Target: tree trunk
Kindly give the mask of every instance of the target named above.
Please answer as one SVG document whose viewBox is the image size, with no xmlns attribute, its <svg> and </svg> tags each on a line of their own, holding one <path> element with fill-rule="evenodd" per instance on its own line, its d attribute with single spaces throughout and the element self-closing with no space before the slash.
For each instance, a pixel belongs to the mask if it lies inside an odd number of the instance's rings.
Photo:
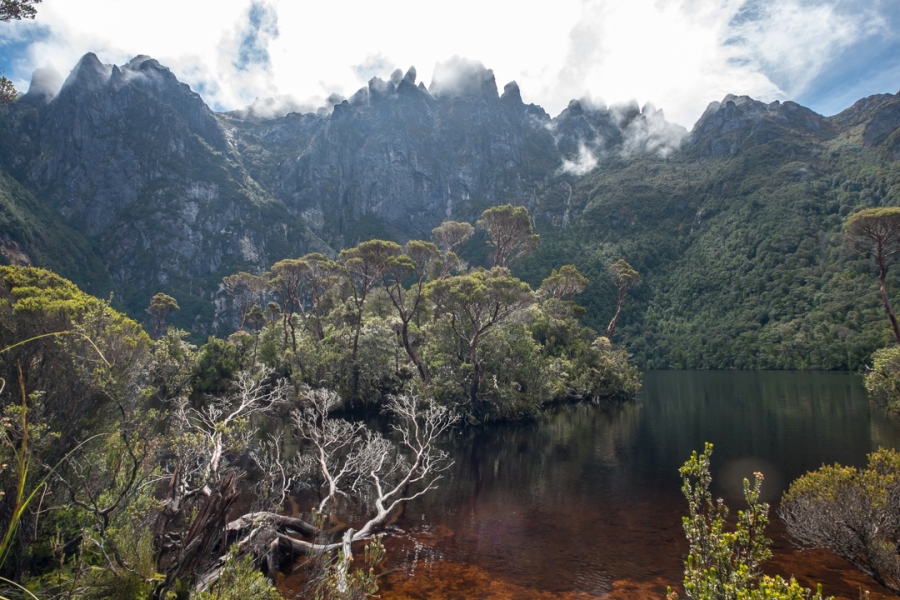
<svg viewBox="0 0 900 600">
<path fill-rule="evenodd" d="M 355 400 L 358 395 L 360 371 L 357 359 L 358 353 L 358 342 L 361 330 L 362 314 L 362 307 L 360 307 L 355 329 L 352 350 L 352 394 Z"/>
<path fill-rule="evenodd" d="M 292 344 L 292 348 L 295 355 L 296 355 L 297 351 L 296 333 L 296 329 L 295 325 L 293 321 L 293 313 L 291 313 L 288 319 L 288 323 L 290 327 Z"/>
<path fill-rule="evenodd" d="M 880 270 L 880 274 L 879 278 L 880 284 L 880 291 L 885 308 L 891 322 L 894 334 L 899 344 L 900 342 L 900 327 L 891 306 L 887 292 L 886 281 L 886 268 L 883 256 L 879 252 L 878 259 Z"/>
<path fill-rule="evenodd" d="M 425 366 L 412 347 L 408 337 L 408 322 L 404 321 L 401 328 L 401 339 L 405 350 L 407 354 L 416 366 L 424 383 L 429 385 L 430 379 L 427 370 Z"/>
<path fill-rule="evenodd" d="M 224 478 L 218 489 L 212 491 L 200 508 L 189 530 L 179 545 L 178 553 L 165 551 L 164 547 L 158 559 L 158 569 L 166 574 L 166 578 L 157 588 L 154 593 L 154 598 L 164 598 L 166 593 L 178 580 L 190 582 L 198 574 L 209 570 L 207 563 L 214 561 L 224 552 L 228 512 L 238 496 L 236 472 L 229 472 Z"/>
<path fill-rule="evenodd" d="M 480 385 L 481 374 L 481 365 L 477 357 L 477 346 L 478 340 L 476 336 L 470 345 L 470 359 L 473 366 L 472 381 L 469 394 L 470 398 L 470 403 L 473 408 L 476 405 L 478 400 L 477 395 Z"/>
<path fill-rule="evenodd" d="M 621 300 L 617 304 L 617 308 L 615 313 L 613 317 L 606 330 L 606 337 L 611 339 L 613 333 L 616 325 L 617 320 L 621 312 L 623 303 Z"/>
</svg>

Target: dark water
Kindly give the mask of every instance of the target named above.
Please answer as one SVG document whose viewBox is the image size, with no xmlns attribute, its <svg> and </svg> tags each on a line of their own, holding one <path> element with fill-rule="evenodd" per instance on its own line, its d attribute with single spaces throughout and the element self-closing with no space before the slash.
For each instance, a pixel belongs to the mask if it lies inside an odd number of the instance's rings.
<svg viewBox="0 0 900 600">
<path fill-rule="evenodd" d="M 677 471 L 693 450 L 702 449 L 705 440 L 713 443 L 714 492 L 739 509 L 742 478 L 756 471 L 764 472 L 763 496 L 774 504 L 791 480 L 827 462 L 864 466 L 866 454 L 879 446 L 900 447 L 900 428 L 869 405 L 859 376 L 842 373 L 766 372 L 664 372 L 647 372 L 638 402 L 617 407 L 562 406 L 541 423 L 458 430 L 449 445 L 455 461 L 438 490 L 409 506 L 397 525 L 401 528 L 386 540 L 389 574 L 382 578 L 382 598 L 663 598 L 667 584 L 680 590 L 686 546 L 680 520 L 686 509 Z M 768 535 L 775 540 L 770 572 L 797 576 L 803 583 L 824 582 L 826 593 L 857 600 L 859 587 L 873 590 L 872 598 L 880 598 L 878 586 L 826 551 L 798 552 L 791 545 L 774 513 Z"/>
</svg>

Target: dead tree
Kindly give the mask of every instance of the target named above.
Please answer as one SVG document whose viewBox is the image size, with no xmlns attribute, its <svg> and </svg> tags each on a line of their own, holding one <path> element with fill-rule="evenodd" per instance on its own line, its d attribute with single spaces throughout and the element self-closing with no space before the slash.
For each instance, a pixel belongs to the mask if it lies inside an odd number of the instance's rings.
<svg viewBox="0 0 900 600">
<path fill-rule="evenodd" d="M 280 555 L 317 554 L 340 549 L 350 558 L 354 543 L 369 539 L 384 527 L 402 504 L 419 497 L 436 487 L 442 472 L 452 464 L 447 454 L 437 447 L 438 440 L 457 420 L 456 415 L 433 401 L 411 394 L 391 397 L 385 409 L 393 418 L 391 426 L 392 440 L 357 423 L 350 423 L 328 415 L 340 402 L 339 396 L 328 390 L 314 390 L 307 393 L 304 406 L 292 414 L 292 421 L 296 437 L 305 442 L 311 452 L 290 462 L 280 461 L 270 456 L 260 468 L 269 470 L 268 480 L 273 481 L 280 479 L 271 472 L 305 472 L 310 481 L 321 484 L 322 494 L 318 504 L 313 510 L 320 513 L 329 510 L 333 514 L 343 505 L 362 504 L 365 515 L 359 528 L 327 528 L 327 523 L 317 526 L 303 519 L 283 516 L 271 511 L 257 511 L 232 520 L 226 528 L 240 547 L 265 555 L 270 571 L 280 563 Z"/>
<path fill-rule="evenodd" d="M 273 414 L 286 400 L 290 388 L 285 381 L 271 382 L 271 373 L 262 368 L 237 374 L 234 393 L 197 408 L 183 399 L 176 403 L 170 426 L 175 457 L 167 464 L 170 482 L 156 527 L 157 564 L 166 578 L 156 591 L 159 598 L 178 580 L 190 582 L 195 589 L 205 589 L 217 580 L 229 549 L 235 545 L 239 553 L 249 553 L 262 560 L 270 574 L 277 571 L 286 558 L 301 554 L 321 554 L 340 549 L 351 558 L 353 543 L 373 538 L 388 523 L 400 505 L 435 488 L 443 470 L 451 464 L 446 453 L 437 447 L 437 441 L 457 419 L 447 408 L 411 394 L 390 398 L 385 410 L 394 418 L 388 438 L 362 425 L 331 416 L 343 400 L 329 390 L 306 390 L 300 407 L 292 411 L 290 431 L 259 440 L 250 427 L 250 418 Z M 244 473 L 237 467 L 237 459 L 249 455 L 259 472 L 260 488 L 265 488 L 251 511 L 236 517 L 231 514 Z M 318 502 L 307 510 L 309 519 L 282 515 L 278 512 L 289 495 L 303 485 L 321 490 Z M 347 562 L 338 562 L 337 583 L 347 580 Z M 298 441 L 302 450 L 290 456 L 284 446 L 296 447 Z M 316 518 L 327 513 L 331 519 Z M 294 443 L 286 444 L 289 435 Z"/>
<path fill-rule="evenodd" d="M 185 397 L 178 398 L 171 413 L 170 433 L 173 457 L 165 466 L 169 474 L 169 484 L 156 525 L 155 542 L 158 570 L 167 576 L 156 590 L 155 597 L 163 597 L 177 580 L 192 581 L 197 573 L 213 570 L 227 550 L 226 526 L 229 512 L 237 496 L 242 473 L 234 464 L 235 460 L 251 449 L 255 439 L 249 423 L 252 416 L 271 412 L 286 400 L 289 387 L 285 379 L 269 383 L 271 373 L 262 367 L 238 373 L 234 383 L 234 392 L 221 398 L 210 398 L 205 406 L 198 408 L 191 406 Z"/>
</svg>

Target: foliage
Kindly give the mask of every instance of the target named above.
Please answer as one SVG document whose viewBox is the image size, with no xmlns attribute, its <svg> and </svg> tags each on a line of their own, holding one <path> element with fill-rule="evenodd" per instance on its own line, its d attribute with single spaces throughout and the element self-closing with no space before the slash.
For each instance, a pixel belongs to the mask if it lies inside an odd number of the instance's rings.
<svg viewBox="0 0 900 600">
<path fill-rule="evenodd" d="M 377 536 L 366 545 L 364 551 L 364 566 L 354 570 L 350 570 L 350 558 L 340 551 L 332 564 L 328 564 L 323 575 L 318 581 L 313 596 L 314 600 L 362 600 L 374 596 L 378 591 L 377 578 L 373 570 L 384 558 L 385 554 L 381 536 Z"/>
<path fill-rule="evenodd" d="M 249 555 L 240 556 L 234 546 L 228 554 L 221 568 L 221 573 L 216 583 L 208 590 L 193 593 L 189 596 L 191 600 L 280 600 L 281 596 L 269 580 L 260 571 L 253 556 Z"/>
<path fill-rule="evenodd" d="M 0 406 L 5 423 L 19 426 L 4 428 L 0 463 L 17 465 L 15 478 L 4 479 L 0 497 L 0 517 L 9 535 L 24 526 L 28 536 L 17 536 L 3 572 L 18 578 L 50 562 L 59 565 L 57 583 L 75 577 L 100 597 L 114 597 L 97 590 L 121 587 L 129 577 L 141 586 L 153 577 L 150 541 L 136 542 L 148 512 L 130 513 L 143 500 L 152 502 L 147 484 L 153 478 L 156 441 L 148 434 L 155 422 L 155 412 L 145 410 L 142 385 L 151 351 L 150 339 L 136 323 L 110 308 L 108 304 L 83 293 L 70 282 L 42 269 L 3 266 L 0 270 L 0 338 L 4 347 L 0 360 L 6 380 L 17 382 L 22 402 L 3 400 Z M 60 504 L 45 517 L 22 520 L 22 511 L 30 502 L 46 513 L 49 502 Z M 18 482 L 15 493 L 9 487 L 11 480 Z M 114 554 L 117 564 L 108 562 Z"/>
<path fill-rule="evenodd" d="M 13 84 L 9 79 L 4 76 L 0 76 L 0 105 L 14 102 L 18 98 L 18 93 Z"/>
<path fill-rule="evenodd" d="M 612 341 L 625 345 L 641 368 L 756 369 L 861 369 L 874 350 L 885 345 L 887 324 L 877 286 L 875 264 L 845 243 L 844 218 L 859 209 L 900 205 L 900 163 L 883 161 L 876 153 L 836 138 L 824 140 L 779 136 L 748 152 L 721 157 L 699 157 L 678 153 L 662 160 L 651 156 L 607 157 L 589 174 L 574 182 L 571 197 L 564 205 L 534 210 L 542 245 L 513 268 L 515 274 L 534 285 L 560 264 L 571 264 L 592 281 L 580 301 L 586 308 L 585 325 L 603 332 L 616 310 L 616 289 L 606 269 L 622 256 L 642 275 L 643 285 L 634 291 L 619 320 Z M 564 229 L 551 217 L 567 209 L 572 215 Z M 897 290 L 898 274 L 888 273 L 888 289 Z"/>
<path fill-rule="evenodd" d="M 890 346 L 876 351 L 873 355 L 873 364 L 871 370 L 864 374 L 864 385 L 871 399 L 884 406 L 889 410 L 895 412 L 900 411 L 900 346 Z"/>
<path fill-rule="evenodd" d="M 553 269 L 550 276 L 542 281 L 539 291 L 542 296 L 546 298 L 555 298 L 561 300 L 569 300 L 574 296 L 584 292 L 590 281 L 580 273 L 574 265 L 563 265 L 559 270 Z"/>
<path fill-rule="evenodd" d="M 488 233 L 491 245 L 495 248 L 493 267 L 507 267 L 513 262 L 522 258 L 534 250 L 537 246 L 539 235 L 534 233 L 530 217 L 526 208 L 522 206 L 514 207 L 510 204 L 488 208 L 482 213 L 482 217 L 477 224 Z"/>
<path fill-rule="evenodd" d="M 180 310 L 180 308 L 175 298 L 161 292 L 154 295 L 151 300 L 146 312 L 153 317 L 155 321 L 154 338 L 158 338 L 163 330 L 166 319 L 169 315 Z"/>
<path fill-rule="evenodd" d="M 804 546 L 828 549 L 846 560 L 896 594 L 900 596 L 900 553 L 895 542 L 900 536 L 900 451 L 880 449 L 869 455 L 867 469 L 858 469 L 838 465 L 824 466 L 795 480 L 783 497 L 780 512 L 790 534 Z"/>
<path fill-rule="evenodd" d="M 474 228 L 470 223 L 451 221 L 446 221 L 432 230 L 432 236 L 436 243 L 444 254 L 451 253 L 458 253 L 463 245 L 471 237 L 474 232 Z"/>
<path fill-rule="evenodd" d="M 431 282 L 427 289 L 428 296 L 449 321 L 450 330 L 468 347 L 471 381 L 468 401 L 474 406 L 478 403 L 483 366 L 479 358 L 479 346 L 482 338 L 492 334 L 498 328 L 514 317 L 518 312 L 533 302 L 533 295 L 527 284 L 510 276 L 508 270 L 502 267 L 495 267 L 490 271 L 478 271 L 468 274 Z"/>
<path fill-rule="evenodd" d="M 689 503 L 689 515 L 683 518 L 683 524 L 690 547 L 685 566 L 684 586 L 687 596 L 695 600 L 743 600 L 747 598 L 781 600 L 822 599 L 821 590 L 814 592 L 801 588 L 793 578 L 786 582 L 779 575 L 773 578 L 762 574 L 761 564 L 771 557 L 770 542 L 763 534 L 768 522 L 768 504 L 758 501 L 762 475 L 756 472 L 753 486 L 744 479 L 744 496 L 749 508 L 739 512 L 732 532 L 726 526 L 729 511 L 721 499 L 714 500 L 709 490 L 712 479 L 709 470 L 712 444 L 707 443 L 703 452 L 699 455 L 695 452 L 679 471 L 683 480 L 682 490 Z M 667 597 L 671 600 L 677 599 L 677 595 L 670 589 Z"/>
<path fill-rule="evenodd" d="M 0 0 L 0 21 L 5 21 L 27 19 L 33 19 L 36 15 L 36 9 L 33 5 L 41 2 L 43 0 Z"/>
<path fill-rule="evenodd" d="M 336 390 L 351 406 L 378 404 L 412 385 L 450 405 L 468 404 L 467 410 L 475 419 L 530 419 L 548 402 L 567 399 L 631 398 L 640 389 L 640 374 L 628 361 L 627 352 L 597 338 L 597 334 L 578 323 L 584 311 L 570 299 L 584 291 L 589 282 L 572 264 L 553 269 L 537 294 L 503 267 L 470 270 L 452 252 L 471 236 L 473 227 L 449 221 L 434 231 L 443 249 L 430 242 L 411 240 L 404 246 L 385 240 L 371 240 L 343 251 L 338 264 L 317 253 L 277 262 L 264 277 L 241 274 L 224 278 L 240 315 L 260 314 L 255 332 L 239 332 L 226 341 L 212 338 L 199 352 L 193 386 L 195 395 L 224 392 L 232 374 L 258 360 L 297 383 Z M 268 285 L 258 284 L 259 293 L 247 295 L 244 280 L 268 277 Z"/>
<path fill-rule="evenodd" d="M 53 502 L 49 516 L 27 520 L 29 536 L 17 536 L 4 572 L 51 596 L 68 589 L 73 597 L 160 598 L 223 578 L 197 597 L 217 597 L 241 586 L 268 586 L 254 566 L 264 562 L 269 573 L 279 570 L 281 552 L 335 553 L 320 574 L 320 598 L 364 597 L 378 590 L 372 568 L 384 553 L 377 541 L 367 548 L 368 569 L 350 570 L 351 544 L 372 538 L 401 503 L 434 489 L 449 458 L 434 445 L 464 410 L 478 420 L 532 418 L 550 401 L 631 397 L 639 388 L 639 374 L 623 352 L 578 323 L 583 310 L 571 300 L 588 282 L 570 264 L 554 270 L 540 295 L 503 267 L 471 270 L 452 256 L 453 240 L 469 235 L 464 226 L 442 252 L 431 242 L 411 240 L 404 246 L 375 239 L 342 252 L 340 264 L 317 254 L 281 261 L 262 277 L 243 272 L 222 282 L 245 328 L 224 339 L 212 337 L 199 349 L 184 341 L 188 333 L 163 325 L 178 303 L 165 293 L 155 295 L 148 312 L 155 318 L 155 343 L 137 324 L 48 270 L 0 266 L 0 341 L 10 346 L 0 356 L 3 374 L 28 386 L 27 408 L 15 402 L 0 406 L 8 422 L 29 425 L 4 429 L 3 464 L 10 463 L 20 447 L 30 453 L 20 476 L 4 480 L 7 503 L 0 499 L 0 519 L 17 524 L 28 502 Z M 275 512 L 300 485 L 316 490 L 334 520 L 342 510 L 367 510 L 371 517 L 360 530 L 347 529 L 342 543 L 334 539 L 331 522 L 320 527 Z M 390 438 L 332 415 L 357 403 L 382 404 L 394 419 Z M 231 514 L 243 476 L 250 471 L 266 493 L 257 495 L 251 512 L 234 519 Z M 346 445 L 325 443 L 317 435 L 352 430 Z M 317 413 L 305 408 L 316 394 L 333 398 Z M 294 426 L 267 436 L 261 433 L 290 416 Z M 325 537 L 318 542 L 287 536 L 287 530 Z M 310 460 L 317 447 L 330 458 Z"/>
</svg>

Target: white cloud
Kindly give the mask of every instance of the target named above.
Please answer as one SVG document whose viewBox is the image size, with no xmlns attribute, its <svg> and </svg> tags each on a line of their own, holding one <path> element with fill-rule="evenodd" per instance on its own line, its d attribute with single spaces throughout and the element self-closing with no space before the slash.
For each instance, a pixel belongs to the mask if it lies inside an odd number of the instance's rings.
<svg viewBox="0 0 900 600">
<path fill-rule="evenodd" d="M 711 100 L 719 100 L 728 93 L 747 94 L 767 101 L 798 96 L 838 53 L 885 25 L 877 15 L 858 8 L 848 13 L 837 0 L 460 0 L 452 3 L 424 3 L 419 0 L 348 0 L 340 4 L 289 0 L 255 1 L 265 14 L 253 25 L 250 0 L 158 0 L 150 4 L 117 0 L 44 0 L 35 23 L 4 24 L 4 35 L 13 42 L 46 28 L 50 34 L 29 46 L 25 59 L 12 74 L 17 81 L 28 78 L 31 69 L 49 63 L 65 74 L 85 51 L 95 51 L 103 61 L 121 63 L 140 53 L 156 57 L 219 109 L 241 108 L 260 96 L 291 95 L 304 104 L 323 105 L 332 92 L 348 97 L 374 75 L 386 79 L 395 68 L 417 67 L 419 80 L 429 85 L 435 65 L 459 54 L 493 69 L 499 88 L 512 79 L 518 82 L 525 102 L 536 102 L 555 115 L 572 99 L 589 95 L 613 103 L 635 99 L 641 104 L 650 101 L 664 109 L 668 118 L 689 127 Z M 240 55 L 249 39 L 251 54 L 266 59 L 241 63 Z"/>
<path fill-rule="evenodd" d="M 560 168 L 560 172 L 572 174 L 578 176 L 584 175 L 592 170 L 596 167 L 598 160 L 582 141 L 579 145 L 579 154 L 575 161 L 564 160 Z"/>
</svg>

